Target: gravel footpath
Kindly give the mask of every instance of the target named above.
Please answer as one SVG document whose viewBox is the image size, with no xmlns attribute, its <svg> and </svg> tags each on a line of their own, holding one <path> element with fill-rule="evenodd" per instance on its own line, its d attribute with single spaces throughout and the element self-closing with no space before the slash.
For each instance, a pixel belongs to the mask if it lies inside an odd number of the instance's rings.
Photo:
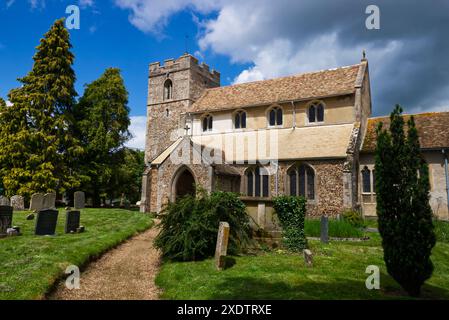
<svg viewBox="0 0 449 320">
<path fill-rule="evenodd" d="M 80 289 L 76 290 L 70 290 L 65 287 L 65 280 L 58 284 L 57 289 L 47 298 L 53 300 L 157 300 L 160 292 L 159 288 L 154 284 L 154 280 L 160 265 L 160 254 L 153 246 L 153 241 L 158 231 L 157 226 L 152 228 L 128 240 L 116 248 L 111 250 L 105 254 L 98 260 L 90 264 L 80 276 Z"/>
</svg>

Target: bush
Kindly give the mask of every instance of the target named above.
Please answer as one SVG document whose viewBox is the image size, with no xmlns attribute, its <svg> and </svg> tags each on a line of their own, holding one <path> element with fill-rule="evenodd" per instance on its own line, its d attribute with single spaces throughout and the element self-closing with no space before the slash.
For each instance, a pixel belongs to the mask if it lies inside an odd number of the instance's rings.
<svg viewBox="0 0 449 320">
<path fill-rule="evenodd" d="M 290 250 L 295 251 L 301 251 L 307 247 L 307 241 L 304 232 L 304 223 L 306 212 L 306 199 L 302 197 L 285 196 L 274 197 L 274 208 L 276 212 L 283 230 L 282 232 L 284 245 Z"/>
<path fill-rule="evenodd" d="M 225 221 L 229 223 L 230 227 L 230 232 L 228 250 L 229 254 L 236 254 L 249 242 L 251 229 L 249 223 L 249 218 L 245 210 L 245 206 L 235 193 L 215 192 L 209 195 L 203 189 L 194 196 L 189 195 L 182 198 L 173 203 L 169 203 L 160 216 L 161 220 L 161 231 L 155 240 L 155 244 L 162 252 L 163 258 L 171 260 L 180 260 L 187 261 L 203 259 L 214 255 L 215 251 L 218 228 L 220 221 Z"/>
<path fill-rule="evenodd" d="M 346 221 L 353 226 L 357 228 L 362 228 L 366 226 L 366 225 L 363 218 L 359 212 L 352 210 L 347 210 L 342 214 L 342 218 Z"/>
<path fill-rule="evenodd" d="M 346 238 L 359 238 L 363 236 L 363 232 L 358 228 L 353 226 L 352 224 L 345 220 L 329 220 L 329 237 Z M 307 219 L 305 222 L 305 235 L 312 237 L 320 237 L 321 229 L 321 221 L 317 219 Z"/>
</svg>

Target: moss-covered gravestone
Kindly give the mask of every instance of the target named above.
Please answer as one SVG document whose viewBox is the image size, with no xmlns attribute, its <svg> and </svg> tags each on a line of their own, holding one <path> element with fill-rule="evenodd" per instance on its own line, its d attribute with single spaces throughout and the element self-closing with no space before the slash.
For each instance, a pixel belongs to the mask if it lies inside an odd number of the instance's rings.
<svg viewBox="0 0 449 320">
<path fill-rule="evenodd" d="M 228 223 L 226 222 L 220 222 L 218 234 L 217 239 L 216 249 L 215 256 L 215 261 L 216 267 L 219 271 L 220 270 L 224 269 L 225 265 L 228 244 L 229 238 L 230 227 Z"/>
</svg>

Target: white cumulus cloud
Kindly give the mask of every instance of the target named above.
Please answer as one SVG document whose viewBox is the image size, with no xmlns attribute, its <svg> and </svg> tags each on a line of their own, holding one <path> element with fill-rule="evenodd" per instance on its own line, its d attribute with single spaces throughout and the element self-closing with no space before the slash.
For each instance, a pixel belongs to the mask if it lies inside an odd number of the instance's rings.
<svg viewBox="0 0 449 320">
<path fill-rule="evenodd" d="M 131 123 L 129 130 L 133 137 L 133 138 L 126 143 L 126 147 L 133 148 L 141 150 L 145 150 L 145 146 L 146 124 L 146 116 L 132 116 L 130 117 Z"/>
</svg>

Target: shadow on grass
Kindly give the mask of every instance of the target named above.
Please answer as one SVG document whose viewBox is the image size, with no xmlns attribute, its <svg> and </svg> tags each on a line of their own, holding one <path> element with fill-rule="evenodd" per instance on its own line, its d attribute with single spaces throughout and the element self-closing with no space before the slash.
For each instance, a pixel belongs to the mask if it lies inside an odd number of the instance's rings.
<svg viewBox="0 0 449 320">
<path fill-rule="evenodd" d="M 312 280 L 306 279 L 301 283 L 291 283 L 280 281 L 249 277 L 229 277 L 216 285 L 211 292 L 215 292 L 208 298 L 216 300 L 222 299 L 227 300 L 256 299 L 291 300 L 345 300 L 360 299 L 364 300 L 379 299 L 411 299 L 398 285 L 388 284 L 380 290 L 370 290 L 366 289 L 364 281 L 358 281 L 347 279 L 336 279 L 331 282 L 317 282 Z M 421 299 L 448 299 L 449 295 L 449 291 L 445 289 L 427 284 L 425 284 L 422 289 Z"/>
</svg>

